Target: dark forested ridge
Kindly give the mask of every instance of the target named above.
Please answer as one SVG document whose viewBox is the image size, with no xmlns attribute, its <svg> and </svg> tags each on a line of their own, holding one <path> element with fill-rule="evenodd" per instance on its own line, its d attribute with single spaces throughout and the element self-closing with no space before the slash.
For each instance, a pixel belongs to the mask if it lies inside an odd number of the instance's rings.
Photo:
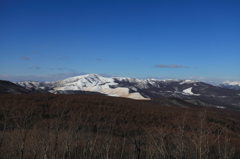
<svg viewBox="0 0 240 159">
<path fill-rule="evenodd" d="M 172 106 L 168 99 L 162 99 L 151 101 L 144 101 L 122 98 L 97 95 L 63 95 L 41 94 L 26 94 L 16 95 L 6 94 L 0 96 L 0 159 L 17 158 L 40 158 L 49 159 L 64 158 L 69 159 L 78 158 L 95 159 L 136 158 L 140 159 L 165 158 L 239 158 L 240 154 L 240 115 L 239 111 L 209 107 L 198 106 L 183 101 L 177 102 L 186 107 Z M 170 106 L 163 106 L 167 102 Z M 170 100 L 170 101 L 181 100 L 179 99 Z"/>
<path fill-rule="evenodd" d="M 0 94 L 25 94 L 30 92 L 30 91 L 23 87 L 15 84 L 9 81 L 1 80 L 0 81 Z"/>
</svg>

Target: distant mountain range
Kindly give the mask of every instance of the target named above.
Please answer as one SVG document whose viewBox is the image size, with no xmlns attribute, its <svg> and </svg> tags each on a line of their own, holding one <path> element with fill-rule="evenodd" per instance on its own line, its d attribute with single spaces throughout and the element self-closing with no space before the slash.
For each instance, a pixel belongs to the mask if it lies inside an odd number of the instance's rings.
<svg viewBox="0 0 240 159">
<path fill-rule="evenodd" d="M 34 88 L 27 88 L 17 84 L 10 82 L 11 81 L 0 80 L 0 94 L 35 94 L 33 93 L 40 94 L 49 94 L 51 93 L 46 90 L 40 89 L 35 90 Z"/>
<path fill-rule="evenodd" d="M 222 88 L 231 89 L 236 90 L 240 90 L 240 82 L 231 82 L 228 81 L 224 82 L 221 84 L 216 85 Z"/>
<path fill-rule="evenodd" d="M 165 97 L 171 97 L 181 99 L 188 102 L 198 105 L 209 105 L 221 108 L 229 107 L 233 107 L 240 108 L 240 91 L 239 89 L 240 85 L 233 85 L 230 83 L 226 83 L 223 85 L 219 85 L 215 86 L 202 82 L 190 80 L 174 80 L 138 79 L 131 78 L 119 77 L 108 78 L 100 76 L 97 74 L 90 74 L 86 75 L 68 78 L 64 80 L 57 81 L 51 82 L 43 82 L 25 81 L 13 83 L 6 81 L 0 81 L 0 86 L 1 92 L 17 94 L 26 93 L 42 93 L 65 94 L 101 94 L 110 96 L 123 97 L 145 100 L 154 99 Z"/>
</svg>

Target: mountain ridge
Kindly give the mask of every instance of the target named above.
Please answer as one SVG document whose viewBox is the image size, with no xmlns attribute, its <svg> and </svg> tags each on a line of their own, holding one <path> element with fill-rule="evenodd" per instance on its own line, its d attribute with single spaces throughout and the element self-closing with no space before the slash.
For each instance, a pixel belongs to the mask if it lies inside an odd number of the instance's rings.
<svg viewBox="0 0 240 159">
<path fill-rule="evenodd" d="M 123 97 L 135 99 L 147 100 L 166 97 L 174 97 L 182 99 L 186 101 L 191 101 L 190 99 L 196 98 L 204 103 L 208 103 L 221 107 L 229 106 L 240 107 L 240 91 L 236 90 L 227 89 L 216 86 L 202 82 L 193 80 L 184 80 L 170 79 L 166 80 L 150 79 L 140 79 L 124 77 L 103 77 L 97 74 L 88 74 L 86 75 L 76 76 L 72 77 L 62 80 L 50 82 L 34 82 L 28 81 L 16 82 L 16 84 L 24 87 L 27 89 L 36 89 L 34 90 L 42 89 L 54 94 L 77 94 L 77 91 L 81 91 L 96 92 L 101 94 L 105 94 L 109 96 Z"/>
<path fill-rule="evenodd" d="M 222 83 L 217 85 L 219 87 L 223 88 L 236 90 L 240 90 L 240 81 L 236 81 L 232 82 L 228 81 L 226 81 Z"/>
</svg>

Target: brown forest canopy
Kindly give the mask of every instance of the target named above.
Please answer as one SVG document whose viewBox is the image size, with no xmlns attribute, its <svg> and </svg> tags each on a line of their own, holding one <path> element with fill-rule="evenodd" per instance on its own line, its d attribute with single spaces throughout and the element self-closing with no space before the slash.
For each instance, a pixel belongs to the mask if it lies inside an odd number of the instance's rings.
<svg viewBox="0 0 240 159">
<path fill-rule="evenodd" d="M 161 105 L 157 101 L 143 101 L 95 95 L 38 95 L 1 95 L 0 98 L 1 107 L 0 112 L 0 158 L 228 158 L 237 158 L 240 154 L 240 112 L 231 110 L 224 110 L 208 107 L 191 107 L 185 108 L 173 106 L 165 106 Z"/>
</svg>

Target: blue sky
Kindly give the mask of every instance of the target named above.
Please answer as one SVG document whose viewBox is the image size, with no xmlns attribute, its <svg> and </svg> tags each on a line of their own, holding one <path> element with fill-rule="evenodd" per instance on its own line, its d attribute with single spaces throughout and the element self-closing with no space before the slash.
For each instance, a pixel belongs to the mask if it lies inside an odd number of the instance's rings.
<svg viewBox="0 0 240 159">
<path fill-rule="evenodd" d="M 39 81 L 48 81 L 59 80 L 73 76 L 91 73 L 97 73 L 104 76 L 117 76 L 139 78 L 157 78 L 192 79 L 219 82 L 226 80 L 235 81 L 240 81 L 240 0 L 195 0 L 122 0 L 49 0 L 0 0 L 0 79 L 14 81 L 30 80 Z"/>
</svg>

